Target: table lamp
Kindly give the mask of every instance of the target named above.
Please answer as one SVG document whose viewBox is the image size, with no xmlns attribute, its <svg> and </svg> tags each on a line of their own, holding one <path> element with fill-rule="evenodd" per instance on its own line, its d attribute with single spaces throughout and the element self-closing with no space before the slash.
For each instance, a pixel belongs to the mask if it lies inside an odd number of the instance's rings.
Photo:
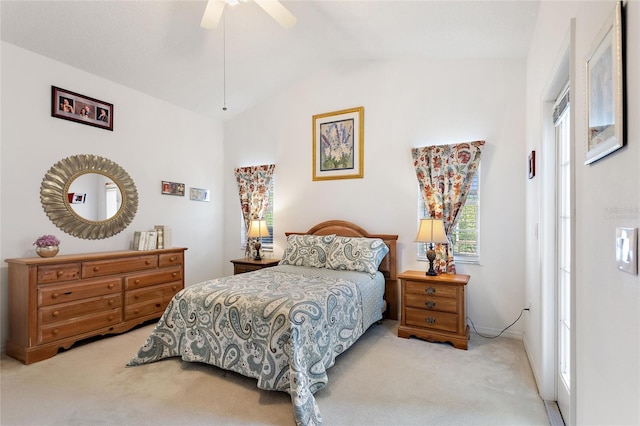
<svg viewBox="0 0 640 426">
<path fill-rule="evenodd" d="M 429 269 L 425 275 L 434 276 L 438 275 L 434 268 L 434 262 L 436 255 L 434 248 L 434 243 L 448 243 L 448 241 L 445 233 L 443 221 L 440 219 L 421 219 L 419 229 L 415 241 L 418 242 L 423 242 L 428 244 L 427 257 L 429 261 Z"/>
<path fill-rule="evenodd" d="M 261 238 L 270 235 L 267 225 L 266 220 L 251 220 L 250 225 L 248 232 L 248 238 L 258 238 L 254 245 L 256 252 L 254 259 L 257 261 L 262 259 L 260 254 L 261 244 Z"/>
</svg>

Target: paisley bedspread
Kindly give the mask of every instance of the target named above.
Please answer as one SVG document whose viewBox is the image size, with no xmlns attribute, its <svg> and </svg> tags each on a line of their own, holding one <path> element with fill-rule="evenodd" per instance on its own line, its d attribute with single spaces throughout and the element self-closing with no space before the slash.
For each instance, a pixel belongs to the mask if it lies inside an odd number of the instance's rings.
<svg viewBox="0 0 640 426">
<path fill-rule="evenodd" d="M 363 314 L 363 299 L 360 287 L 372 286 L 371 279 L 367 274 L 350 272 L 356 279 L 339 278 L 336 271 L 282 265 L 248 273 L 219 278 L 187 287 L 173 298 L 153 331 L 137 354 L 127 365 L 134 366 L 180 355 L 184 361 L 207 363 L 257 379 L 259 388 L 287 392 L 291 395 L 297 425 L 313 425 L 321 423 L 321 417 L 313 393 L 325 386 L 328 381 L 326 370 L 334 364 L 336 357 L 347 349 L 360 337 L 373 321 L 380 319 L 381 292 L 377 289 L 367 291 L 380 294 L 378 306 L 368 307 L 369 312 L 378 314 Z M 363 323 L 363 315 L 370 317 Z"/>
</svg>

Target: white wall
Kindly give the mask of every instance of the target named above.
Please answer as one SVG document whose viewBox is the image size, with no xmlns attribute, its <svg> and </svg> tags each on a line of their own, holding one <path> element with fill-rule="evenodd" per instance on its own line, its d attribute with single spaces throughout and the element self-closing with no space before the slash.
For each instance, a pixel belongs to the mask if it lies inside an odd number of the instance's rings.
<svg viewBox="0 0 640 426">
<path fill-rule="evenodd" d="M 33 243 L 41 234 L 55 234 L 61 241 L 61 254 L 128 249 L 134 231 L 150 229 L 157 224 L 169 225 L 173 230 L 173 245 L 187 247 L 185 279 L 188 285 L 222 273 L 222 195 L 223 185 L 222 124 L 98 77 L 3 42 L 1 46 L 2 75 L 1 192 L 2 209 L 0 222 L 2 259 L 35 255 Z M 58 229 L 46 216 L 40 203 L 40 184 L 47 170 L 60 159 L 76 154 L 96 154 L 114 161 L 128 172 L 136 185 L 139 197 L 139 206 L 136 216 L 127 229 L 114 237 L 102 240 L 82 240 L 71 236 Z M 53 85 L 114 104 L 114 132 L 50 117 L 51 89 Z M 211 189 L 211 203 L 195 202 L 183 197 L 161 195 L 161 179 L 185 183 L 187 189 L 192 186 Z M 1 291 L 0 320 L 2 324 L 1 342 L 4 349 L 7 330 L 7 266 L 3 264 L 1 270 Z"/>
<path fill-rule="evenodd" d="M 588 425 L 612 424 L 619 425 L 640 425 L 640 289 L 640 277 L 616 271 L 614 249 L 615 227 L 638 227 L 640 223 L 640 146 L 640 37 L 640 2 L 625 2 L 626 26 L 626 44 L 627 146 L 591 165 L 584 165 L 586 125 L 586 83 L 585 60 L 599 32 L 614 6 L 614 1 L 585 2 L 541 2 L 536 30 L 527 63 L 527 149 L 543 149 L 542 108 L 561 48 L 570 26 L 571 19 L 575 19 L 575 42 L 574 47 L 575 75 L 572 84 L 572 99 L 575 164 L 575 323 L 571 324 L 575 335 L 575 411 L 572 423 Z M 532 311 L 525 328 L 525 341 L 533 369 L 539 384 L 544 384 L 545 358 L 545 322 L 539 311 L 549 307 L 542 305 L 548 285 L 539 274 L 541 260 L 533 231 L 545 210 L 539 182 L 527 184 L 527 297 L 533 300 Z"/>
<path fill-rule="evenodd" d="M 416 261 L 417 204 L 418 188 L 410 151 L 412 147 L 486 139 L 481 168 L 481 265 L 458 265 L 458 272 L 471 274 L 468 290 L 468 313 L 480 331 L 492 333 L 511 323 L 524 306 L 524 186 L 527 170 L 527 161 L 524 149 L 524 116 L 525 60 L 452 60 L 428 62 L 356 62 L 325 69 L 300 81 L 269 101 L 225 124 L 225 175 L 232 176 L 234 167 L 270 163 L 276 163 L 274 212 L 275 256 L 281 255 L 285 242 L 284 231 L 305 231 L 322 220 L 343 219 L 357 223 L 370 232 L 399 235 L 399 269 L 426 269 L 426 263 Z M 312 182 L 312 115 L 358 106 L 364 106 L 364 178 Z M 244 255 L 239 244 L 240 212 L 235 182 L 227 180 L 225 191 L 225 258 L 230 259 Z M 517 337 L 521 334 L 518 323 L 512 330 Z M 229 274 L 233 268 L 228 263 L 226 270 Z"/>
</svg>

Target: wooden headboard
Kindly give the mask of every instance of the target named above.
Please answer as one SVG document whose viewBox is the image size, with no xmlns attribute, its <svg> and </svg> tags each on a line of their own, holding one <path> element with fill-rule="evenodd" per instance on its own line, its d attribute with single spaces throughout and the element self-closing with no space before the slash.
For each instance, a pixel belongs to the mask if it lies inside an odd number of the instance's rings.
<svg viewBox="0 0 640 426">
<path fill-rule="evenodd" d="M 306 232 L 285 232 L 286 236 L 298 234 L 299 235 L 326 235 L 335 234 L 340 236 L 372 238 L 380 238 L 388 246 L 389 251 L 380 264 L 379 269 L 385 277 L 386 284 L 385 293 L 385 299 L 388 307 L 385 314 L 387 318 L 396 320 L 399 319 L 398 306 L 398 298 L 399 292 L 397 278 L 397 248 L 396 246 L 398 235 L 380 234 L 371 234 L 359 226 L 350 222 L 341 220 L 330 220 L 315 225 Z"/>
</svg>

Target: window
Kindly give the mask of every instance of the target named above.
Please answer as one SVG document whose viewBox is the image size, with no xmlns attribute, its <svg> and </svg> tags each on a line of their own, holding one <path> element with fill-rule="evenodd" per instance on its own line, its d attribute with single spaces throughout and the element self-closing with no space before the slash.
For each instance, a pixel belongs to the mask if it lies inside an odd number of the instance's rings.
<svg viewBox="0 0 640 426">
<path fill-rule="evenodd" d="M 480 200 L 479 181 L 480 169 L 479 167 L 473 178 L 470 190 L 466 201 L 457 224 L 451 235 L 455 262 L 463 263 L 479 263 L 479 204 Z M 418 195 L 418 217 L 421 218 L 429 217 L 422 195 L 419 190 Z M 426 248 L 424 243 L 418 243 L 418 260 L 426 260 Z"/>
<path fill-rule="evenodd" d="M 269 201 L 267 211 L 264 218 L 267 222 L 267 226 L 269 230 L 269 237 L 261 237 L 262 246 L 261 251 L 273 251 L 273 206 L 274 184 L 274 180 L 275 179 L 271 178 L 269 189 Z M 241 227 L 241 247 L 243 251 L 245 248 L 247 228 L 245 230 L 244 219 L 242 216 L 242 210 L 241 213 L 241 221 L 240 219 Z"/>
</svg>

